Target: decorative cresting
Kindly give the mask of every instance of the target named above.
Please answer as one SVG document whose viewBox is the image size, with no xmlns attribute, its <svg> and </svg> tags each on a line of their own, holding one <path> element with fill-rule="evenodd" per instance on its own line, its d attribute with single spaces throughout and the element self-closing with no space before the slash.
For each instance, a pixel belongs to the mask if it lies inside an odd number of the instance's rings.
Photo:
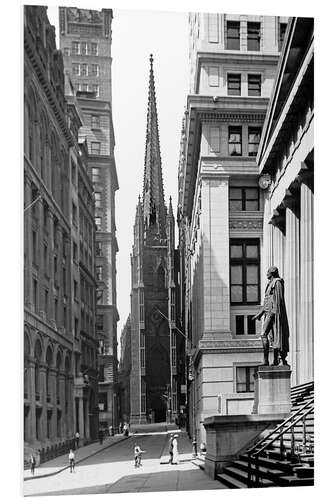
<svg viewBox="0 0 333 500">
<path fill-rule="evenodd" d="M 161 161 L 159 136 L 155 89 L 153 66 L 153 56 L 150 54 L 150 66 L 149 85 L 148 100 L 147 123 L 146 136 L 145 159 L 143 193 L 143 212 L 146 236 L 149 233 L 157 236 L 161 239 L 166 239 L 166 209 L 164 201 L 164 194 Z"/>
</svg>

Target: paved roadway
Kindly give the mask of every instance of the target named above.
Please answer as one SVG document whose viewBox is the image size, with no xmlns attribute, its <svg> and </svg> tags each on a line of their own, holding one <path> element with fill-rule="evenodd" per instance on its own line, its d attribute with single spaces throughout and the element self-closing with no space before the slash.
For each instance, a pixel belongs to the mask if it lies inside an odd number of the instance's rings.
<svg viewBox="0 0 333 500">
<path fill-rule="evenodd" d="M 77 465 L 75 473 L 71 473 L 67 470 L 53 476 L 24 482 L 24 496 L 110 493 L 187 490 L 196 490 L 219 489 L 223 488 L 222 484 L 211 479 L 202 471 L 190 461 L 185 462 L 178 465 L 160 465 L 160 458 L 168 438 L 167 434 L 155 434 L 151 435 L 132 436 L 128 439 L 102 451 Z M 140 469 L 134 468 L 134 446 L 136 441 L 145 452 Z"/>
</svg>

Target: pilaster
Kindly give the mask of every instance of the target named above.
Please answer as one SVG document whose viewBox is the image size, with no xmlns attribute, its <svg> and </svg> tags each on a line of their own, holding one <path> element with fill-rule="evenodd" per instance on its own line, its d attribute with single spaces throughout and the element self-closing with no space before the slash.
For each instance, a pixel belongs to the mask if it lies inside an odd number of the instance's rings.
<svg viewBox="0 0 333 500">
<path fill-rule="evenodd" d="M 313 331 L 313 239 L 314 235 L 313 230 L 313 186 L 311 176 L 304 179 L 301 185 L 300 192 L 301 201 L 300 202 L 301 209 L 300 224 L 300 344 L 303 350 L 300 354 L 300 378 L 299 383 L 304 383 L 313 380 L 314 376 L 313 355 L 314 342 Z"/>
</svg>

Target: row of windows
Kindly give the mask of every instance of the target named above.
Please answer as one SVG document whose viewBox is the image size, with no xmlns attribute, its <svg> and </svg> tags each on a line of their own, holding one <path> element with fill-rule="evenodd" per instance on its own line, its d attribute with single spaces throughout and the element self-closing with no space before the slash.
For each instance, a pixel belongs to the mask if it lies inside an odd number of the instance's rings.
<svg viewBox="0 0 333 500">
<path fill-rule="evenodd" d="M 228 126 L 228 152 L 229 156 L 242 156 L 243 152 L 242 141 L 242 126 Z M 257 154 L 261 136 L 261 127 L 248 127 L 248 156 L 256 156 Z M 216 153 L 220 152 L 220 127 L 211 127 L 211 151 Z"/>
<path fill-rule="evenodd" d="M 227 91 L 228 95 L 233 96 L 241 96 L 241 74 L 228 73 L 227 78 Z M 248 74 L 247 77 L 248 92 L 248 96 L 261 96 L 261 74 Z"/>
<path fill-rule="evenodd" d="M 73 41 L 72 44 L 71 49 L 67 47 L 67 48 L 64 49 L 64 54 L 68 56 L 73 55 L 90 55 L 97 56 L 98 54 L 98 44 L 95 42 L 89 42 L 91 43 L 85 42 Z"/>
<path fill-rule="evenodd" d="M 97 64 L 93 64 L 89 65 L 85 63 L 72 63 L 72 74 L 75 76 L 93 76 L 98 77 L 99 75 L 99 65 Z"/>
<path fill-rule="evenodd" d="M 74 88 L 77 93 L 77 91 L 90 92 L 94 92 L 96 95 L 96 97 L 99 97 L 99 85 L 97 84 L 91 84 L 91 86 L 88 82 L 84 82 L 82 83 L 74 83 Z"/>
<path fill-rule="evenodd" d="M 247 43 L 247 51 L 260 51 L 261 39 L 261 22 L 247 22 L 247 31 L 246 35 Z M 240 21 L 227 21 L 226 26 L 226 50 L 240 50 Z M 287 26 L 287 23 L 279 23 L 279 50 L 281 50 Z"/>
</svg>

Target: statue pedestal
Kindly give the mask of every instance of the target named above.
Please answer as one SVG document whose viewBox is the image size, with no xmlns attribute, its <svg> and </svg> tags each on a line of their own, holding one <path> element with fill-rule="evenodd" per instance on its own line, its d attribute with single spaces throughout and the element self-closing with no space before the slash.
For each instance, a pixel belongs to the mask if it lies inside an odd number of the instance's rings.
<svg viewBox="0 0 333 500">
<path fill-rule="evenodd" d="M 255 393 L 253 411 L 252 413 L 260 415 L 269 414 L 274 414 L 289 413 L 291 408 L 290 384 L 291 370 L 288 365 L 283 365 L 281 366 L 259 366 L 254 376 L 255 382 Z"/>
</svg>

